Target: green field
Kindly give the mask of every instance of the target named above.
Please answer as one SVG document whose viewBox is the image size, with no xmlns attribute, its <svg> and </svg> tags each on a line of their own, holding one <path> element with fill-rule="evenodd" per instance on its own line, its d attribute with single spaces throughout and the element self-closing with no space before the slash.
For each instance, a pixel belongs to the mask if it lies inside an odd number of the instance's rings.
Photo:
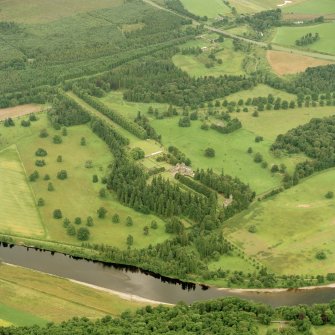
<svg viewBox="0 0 335 335">
<path fill-rule="evenodd" d="M 224 229 L 224 233 L 237 243 L 250 255 L 257 257 L 272 271 L 282 274 L 325 274 L 332 271 L 335 260 L 334 248 L 335 244 L 335 237 L 333 233 L 335 221 L 335 201 L 324 198 L 327 191 L 335 191 L 335 170 L 332 169 L 321 173 L 301 182 L 298 186 L 292 188 L 272 198 L 253 205 L 249 210 L 238 215 L 229 221 Z M 321 250 L 326 251 L 327 259 L 321 261 L 316 259 L 315 254 Z M 255 224 L 257 231 L 254 235 L 248 231 L 248 227 Z"/>
<path fill-rule="evenodd" d="M 305 50 L 310 50 L 317 51 L 323 53 L 335 54 L 335 44 L 333 43 L 333 39 L 335 32 L 335 22 L 330 22 L 332 23 L 327 23 L 310 26 L 296 27 L 278 27 L 276 33 L 272 42 L 281 45 L 295 47 L 295 41 L 299 39 L 305 35 L 309 33 L 316 34 L 314 33 L 319 33 L 320 39 L 314 43 L 301 48 Z"/>
<path fill-rule="evenodd" d="M 277 5 L 283 4 L 284 2 L 285 1 L 277 0 L 230 0 L 231 5 L 235 7 L 239 13 L 251 13 L 278 8 Z M 296 0 L 293 2 L 303 3 L 307 0 Z M 281 7 L 289 9 L 292 6 L 290 5 L 286 6 Z"/>
<path fill-rule="evenodd" d="M 17 326 L 27 326 L 35 324 L 44 325 L 48 322 L 61 322 L 75 316 L 93 318 L 101 318 L 107 314 L 114 315 L 119 315 L 127 309 L 132 310 L 143 306 L 144 304 L 125 300 L 106 292 L 100 291 L 77 284 L 68 280 L 26 269 L 2 264 L 0 267 L 0 294 L 1 298 L 0 309 L 0 324 L 11 323 Z"/>
<path fill-rule="evenodd" d="M 44 237 L 45 234 L 43 225 L 35 205 L 35 200 L 34 195 L 27 181 L 26 174 L 15 145 L 13 145 L 6 149 L 0 151 L 0 169 L 1 173 L 0 184 L 0 195 L 1 199 L 0 206 L 0 228 L 1 232 L 16 235 L 36 237 Z"/>
<path fill-rule="evenodd" d="M 224 50 L 215 52 L 216 59 L 222 59 L 222 64 L 214 63 L 208 58 L 210 51 L 212 47 L 210 44 L 206 44 L 208 49 L 201 54 L 197 56 L 191 55 L 186 55 L 178 54 L 173 57 L 173 61 L 175 65 L 188 73 L 189 75 L 198 77 L 203 76 L 218 76 L 227 74 L 228 75 L 241 75 L 245 73 L 242 67 L 242 62 L 246 55 L 241 52 L 237 52 L 233 50 L 233 44 L 231 39 L 226 39 L 224 43 L 217 44 L 218 51 L 222 48 Z M 213 63 L 215 66 L 207 68 L 206 64 L 210 64 Z"/>
<path fill-rule="evenodd" d="M 47 2 L 42 0 L 33 0 L 25 2 L 18 0 L 12 0 L 10 1 L 2 1 L 1 5 L 0 20 L 7 21 L 12 21 L 28 23 L 36 23 L 52 21 L 64 17 L 70 16 L 75 14 L 94 10 L 100 8 L 110 8 L 122 4 L 122 0 L 94 0 L 90 1 L 74 0 L 59 0 L 51 2 Z"/>
<path fill-rule="evenodd" d="M 190 12 L 196 15 L 201 16 L 206 16 L 209 18 L 215 18 L 219 16 L 220 15 L 226 15 L 230 13 L 230 8 L 224 4 L 222 0 L 210 0 L 206 1 L 200 0 L 181 0 L 181 1 L 186 9 Z"/>
<path fill-rule="evenodd" d="M 233 113 L 232 117 L 237 117 L 242 122 L 243 128 L 230 134 L 225 135 L 212 130 L 204 131 L 200 129 L 201 121 L 193 121 L 190 128 L 178 128 L 178 118 L 173 118 L 161 120 L 153 120 L 152 124 L 162 137 L 164 146 L 175 145 L 191 159 L 193 168 L 212 168 L 219 173 L 223 169 L 225 173 L 238 177 L 243 181 L 247 183 L 259 194 L 279 185 L 281 176 L 271 174 L 269 170 L 261 168 L 259 164 L 253 163 L 253 156 L 245 152 L 251 146 L 254 153 L 260 152 L 269 165 L 282 163 L 286 165 L 289 172 L 293 172 L 295 164 L 305 158 L 301 155 L 287 156 L 276 158 L 269 152 L 269 148 L 278 135 L 285 133 L 289 130 L 301 124 L 309 122 L 313 117 L 324 117 L 333 115 L 335 111 L 333 107 L 299 108 L 291 110 L 263 111 L 258 118 L 253 117 L 251 112 L 247 113 Z M 295 97 L 284 92 L 270 89 L 263 84 L 251 91 L 246 91 L 229 96 L 227 101 L 235 101 L 239 97 L 244 98 L 256 96 L 265 96 L 269 93 L 289 100 Z M 217 155 L 213 158 L 206 158 L 202 152 L 209 146 L 215 149 Z M 255 136 L 263 136 L 265 141 L 258 143 L 254 142 Z"/>
<path fill-rule="evenodd" d="M 1 213 L 0 232 L 29 237 L 45 237 L 40 215 L 47 232 L 47 240 L 60 241 L 72 244 L 81 244 L 75 238 L 67 235 L 66 230 L 62 225 L 63 220 L 55 220 L 52 213 L 56 209 L 61 209 L 64 217 L 69 218 L 72 223 L 77 216 L 83 220 L 81 226 L 85 226 L 87 217 L 92 215 L 95 225 L 90 228 L 91 232 L 90 241 L 94 243 L 104 243 L 121 248 L 126 248 L 126 238 L 130 233 L 134 238 L 134 247 L 144 247 L 152 243 L 158 243 L 168 238 L 163 220 L 151 215 L 144 215 L 120 204 L 113 195 L 108 193 L 107 198 L 100 198 L 98 194 L 100 189 L 104 187 L 100 180 L 108 173 L 108 165 L 112 161 L 112 157 L 106 144 L 90 131 L 87 125 L 68 128 L 68 135 L 63 137 L 63 143 L 57 145 L 52 142 L 53 135 L 62 133 L 60 131 L 56 131 L 49 126 L 45 114 L 40 114 L 40 119 L 32 124 L 29 130 L 18 125 L 12 129 L 18 135 L 16 143 L 12 136 L 8 141 L 14 141 L 17 147 L 28 176 L 36 170 L 41 174 L 37 181 L 29 183 L 33 191 L 31 192 L 18 155 L 14 149 L 4 150 L 5 155 L 0 155 L 0 165 L 8 177 L 1 180 L 1 193 L 4 189 L 5 199 L 0 205 Z M 49 154 L 45 157 L 46 167 L 35 167 L 35 151 L 39 148 L 44 148 Z M 148 237 L 143 234 L 143 228 L 154 220 L 158 221 L 158 230 L 150 230 Z M 97 209 L 101 207 L 105 207 L 108 211 L 105 219 L 97 219 Z M 39 208 L 39 216 L 33 196 L 34 192 L 36 199 L 41 198 L 45 199 L 45 206 Z M 47 189 L 48 181 L 43 180 L 45 174 L 49 174 L 55 190 L 51 192 Z M 66 170 L 68 174 L 68 179 L 64 180 L 57 179 L 57 173 L 61 170 Z M 39 138 L 39 131 L 44 128 L 48 129 L 49 137 L 45 138 Z M 112 224 L 111 217 L 117 213 L 120 217 L 120 224 Z M 10 130 L 0 125 L 0 131 L 5 139 Z M 126 226 L 126 219 L 129 215 L 133 218 L 134 225 L 130 227 Z M 85 168 L 85 163 L 89 159 L 94 164 L 92 168 Z M 91 177 L 95 174 L 99 176 L 99 183 L 93 183 Z M 87 146 L 81 146 L 80 142 L 82 137 L 86 138 Z M 63 163 L 56 162 L 58 155 L 62 155 Z"/>
<path fill-rule="evenodd" d="M 291 4 L 291 5 L 286 7 L 285 5 L 283 8 L 283 12 L 286 13 L 307 14 L 317 15 L 334 14 L 335 12 L 334 0 L 307 0 L 302 3 L 295 4 L 295 3 Z"/>
</svg>

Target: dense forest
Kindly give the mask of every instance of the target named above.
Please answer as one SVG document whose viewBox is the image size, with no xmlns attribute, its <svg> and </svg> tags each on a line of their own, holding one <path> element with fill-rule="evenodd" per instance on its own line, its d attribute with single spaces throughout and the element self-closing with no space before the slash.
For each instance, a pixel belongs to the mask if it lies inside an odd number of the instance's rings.
<svg viewBox="0 0 335 335">
<path fill-rule="evenodd" d="M 316 171 L 323 170 L 335 166 L 335 117 L 333 116 L 322 119 L 312 119 L 309 123 L 297 127 L 291 130 L 284 135 L 279 135 L 271 148 L 273 151 L 278 150 L 284 150 L 292 154 L 301 152 L 313 160 L 298 163 L 296 167 L 296 173 L 299 179 L 310 175 Z"/>
<path fill-rule="evenodd" d="M 18 327 L 0 328 L 0 335 L 54 335 L 123 334 L 186 334 L 251 335 L 260 335 L 260 327 L 269 326 L 272 320 L 284 320 L 288 323 L 284 327 L 268 330 L 267 335 L 296 335 L 301 334 L 308 335 L 312 334 L 312 326 L 320 326 L 335 323 L 335 300 L 327 304 L 309 306 L 303 305 L 288 307 L 272 308 L 266 305 L 242 300 L 235 298 L 225 298 L 203 302 L 197 302 L 189 306 L 182 303 L 172 307 L 168 307 L 161 305 L 157 307 L 148 306 L 133 313 L 127 311 L 122 313 L 120 317 L 116 318 L 106 316 L 100 320 L 92 321 L 86 318 L 74 318 L 58 325 L 51 323 L 44 327 L 35 326 L 31 327 Z"/>
</svg>

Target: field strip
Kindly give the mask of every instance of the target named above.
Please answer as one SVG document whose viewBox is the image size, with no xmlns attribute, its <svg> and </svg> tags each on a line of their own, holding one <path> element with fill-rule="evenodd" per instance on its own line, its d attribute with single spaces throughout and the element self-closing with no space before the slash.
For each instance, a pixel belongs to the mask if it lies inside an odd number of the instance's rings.
<svg viewBox="0 0 335 335">
<path fill-rule="evenodd" d="M 110 314 L 110 312 L 93 306 L 81 303 L 73 300 L 58 296 L 30 286 L 24 285 L 13 280 L 11 280 L 0 278 L 0 282 L 8 283 L 17 286 L 22 287 L 26 289 L 40 293 L 50 297 L 65 301 L 82 307 L 92 309 L 106 314 Z M 37 270 L 32 270 L 32 271 L 45 274 L 44 272 L 36 271 Z M 49 274 L 48 275 L 58 278 L 62 278 L 60 277 Z M 4 264 L 12 266 L 14 265 L 6 263 Z M 72 282 L 72 279 L 68 281 Z M 14 266 L 17 267 L 15 264 Z M 76 283 L 76 281 L 73 282 Z"/>
<path fill-rule="evenodd" d="M 15 145 L 15 149 L 18 155 L 22 168 L 24 172 L 26 181 L 31 193 L 33 200 L 34 200 L 35 208 L 38 214 L 38 216 L 40 219 L 40 221 L 44 231 L 44 237 L 47 238 L 48 234 L 46 227 L 42 218 L 39 210 L 36 205 L 37 203 L 36 195 L 35 194 L 30 184 L 28 179 L 27 172 L 21 158 L 21 156 L 17 147 L 17 145 Z"/>
</svg>

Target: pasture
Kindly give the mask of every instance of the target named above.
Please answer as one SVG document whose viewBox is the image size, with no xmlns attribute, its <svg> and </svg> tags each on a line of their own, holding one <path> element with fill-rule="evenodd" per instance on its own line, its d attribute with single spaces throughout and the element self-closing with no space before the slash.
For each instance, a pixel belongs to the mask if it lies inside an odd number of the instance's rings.
<svg viewBox="0 0 335 335">
<path fill-rule="evenodd" d="M 74 283 L 69 280 L 18 267 L 2 264 L 0 268 L 0 294 L 2 299 L 0 305 L 0 320 L 6 321 L 18 326 L 26 326 L 36 324 L 44 325 L 48 322 L 60 322 L 76 316 L 78 317 L 101 318 L 107 314 L 116 316 L 121 314 L 125 310 L 134 310 L 144 305 L 144 304 L 121 299 L 115 295 Z"/>
<path fill-rule="evenodd" d="M 335 170 L 331 169 L 304 180 L 298 185 L 276 196 L 261 202 L 257 202 L 248 210 L 239 214 L 227 222 L 224 229 L 225 234 L 243 248 L 248 255 L 256 257 L 271 270 L 279 274 L 325 274 L 334 270 L 335 254 L 334 255 L 335 239 L 333 232 L 335 221 L 335 203 L 333 199 L 326 199 L 325 194 L 329 191 L 335 191 L 334 179 L 335 175 Z M 326 252 L 327 258 L 322 261 L 315 258 L 316 253 L 322 250 Z M 256 233 L 250 233 L 247 228 L 253 224 L 256 228 Z"/>
<path fill-rule="evenodd" d="M 272 42 L 280 45 L 292 47 L 296 47 L 295 42 L 297 40 L 309 33 L 313 34 L 318 33 L 320 37 L 320 39 L 314 43 L 300 48 L 306 50 L 310 50 L 317 51 L 322 53 L 335 54 L 335 44 L 333 43 L 333 39 L 335 32 L 335 22 L 330 22 L 311 26 L 289 27 L 281 27 L 277 28 L 276 33 Z"/>
<path fill-rule="evenodd" d="M 219 16 L 220 15 L 226 15 L 230 13 L 231 12 L 230 8 L 226 5 L 224 4 L 222 0 L 209 0 L 205 1 L 201 0 L 181 0 L 182 3 L 187 10 L 192 13 L 199 16 L 206 16 L 209 18 L 215 18 Z"/>
<path fill-rule="evenodd" d="M 0 169 L 1 173 L 0 184 L 0 195 L 1 199 L 0 206 L 0 232 L 15 235 L 42 238 L 46 235 L 44 229 L 40 216 L 36 208 L 36 203 L 34 194 L 28 183 L 26 173 L 23 166 L 18 152 L 15 145 L 13 145 L 8 148 L 0 151 Z"/>
<path fill-rule="evenodd" d="M 63 226 L 63 220 L 57 220 L 53 218 L 53 211 L 60 208 L 64 218 L 68 217 L 73 224 L 75 217 L 79 217 L 83 220 L 81 226 L 85 226 L 87 217 L 92 216 L 94 220 L 94 226 L 90 228 L 91 232 L 91 243 L 104 243 L 121 248 L 127 248 L 126 239 L 130 233 L 134 238 L 134 247 L 142 247 L 165 240 L 168 236 L 165 232 L 165 224 L 158 218 L 151 215 L 146 216 L 120 204 L 113 195 L 108 193 L 106 198 L 99 197 L 99 190 L 105 186 L 100 179 L 108 174 L 108 165 L 112 162 L 113 158 L 106 144 L 91 132 L 90 128 L 84 125 L 68 128 L 68 135 L 62 137 L 63 141 L 61 144 L 54 144 L 52 140 L 53 136 L 62 134 L 48 126 L 45 114 L 41 115 L 36 124 L 37 129 L 47 129 L 49 137 L 40 139 L 38 131 L 33 131 L 31 136 L 17 143 L 18 149 L 20 153 L 28 175 L 37 170 L 41 176 L 34 182 L 30 183 L 37 199 L 42 197 L 45 201 L 45 205 L 39 208 L 42 218 L 48 230 L 48 239 L 75 244 L 81 244 L 75 238 L 67 235 L 66 230 Z M 39 147 L 46 150 L 48 155 L 44 158 L 46 165 L 42 167 L 35 167 L 35 152 Z M 149 226 L 152 220 L 158 221 L 158 230 L 151 230 L 148 236 L 143 235 L 143 229 L 145 225 Z M 104 219 L 98 219 L 97 209 L 101 207 L 107 208 L 108 213 Z M 66 170 L 69 177 L 65 180 L 58 180 L 57 173 L 61 170 Z M 126 226 L 126 220 L 128 216 L 132 217 L 135 224 L 131 227 Z M 120 217 L 120 223 L 112 224 L 112 216 L 117 213 Z M 98 175 L 99 183 L 92 183 L 93 175 Z M 48 191 L 48 182 L 53 183 L 54 191 Z M 83 136 L 86 140 L 86 145 L 81 147 L 80 142 Z M 84 167 L 87 161 L 92 161 L 92 168 Z M 43 179 L 47 173 L 50 177 L 49 182 Z M 62 162 L 57 162 L 58 155 L 62 156 Z"/>
<path fill-rule="evenodd" d="M 175 145 L 191 159 L 193 168 L 212 168 L 219 174 L 223 169 L 225 173 L 238 177 L 244 182 L 250 184 L 251 188 L 260 194 L 280 185 L 281 176 L 277 174 L 273 175 L 269 170 L 272 164 L 285 164 L 289 172 L 293 171 L 295 164 L 306 157 L 299 155 L 283 156 L 279 158 L 274 157 L 268 150 L 277 136 L 301 124 L 309 122 L 314 117 L 325 117 L 334 114 L 334 107 L 304 108 L 289 110 L 267 111 L 261 112 L 258 118 L 253 117 L 251 112 L 232 113 L 232 117 L 237 117 L 242 123 L 243 128 L 230 134 L 221 134 L 211 129 L 205 131 L 200 129 L 201 121 L 192 121 L 190 128 L 179 128 L 178 123 L 179 118 L 173 118 L 161 120 L 153 120 L 152 125 L 161 136 L 164 146 Z M 269 168 L 263 169 L 260 165 L 253 162 L 253 155 L 246 152 L 249 147 L 252 147 L 254 153 L 261 153 L 265 161 L 269 164 Z M 213 147 L 217 155 L 213 158 L 204 157 L 203 151 L 208 147 Z M 266 85 L 258 88 L 256 96 L 266 96 Z M 264 141 L 255 144 L 255 136 L 263 136 Z M 228 97 L 228 102 L 237 100 Z M 250 91 L 245 98 L 250 96 Z"/>
<path fill-rule="evenodd" d="M 294 74 L 305 71 L 309 67 L 313 67 L 322 66 L 335 63 L 334 62 L 325 60 L 318 59 L 298 54 L 294 53 L 278 51 L 268 50 L 267 53 L 267 59 L 273 70 L 277 74 L 281 76 L 283 75 Z"/>
<path fill-rule="evenodd" d="M 240 75 L 245 74 L 242 65 L 243 60 L 245 57 L 245 53 L 234 51 L 232 39 L 225 39 L 224 42 L 216 45 L 206 44 L 207 49 L 201 54 L 196 56 L 194 55 L 186 55 L 178 54 L 173 57 L 173 61 L 176 66 L 180 68 L 191 76 L 199 77 L 204 76 L 218 76 L 227 74 L 228 75 Z M 213 62 L 208 56 L 209 56 L 213 47 L 216 59 L 222 60 L 222 64 L 218 64 L 217 62 Z"/>
</svg>

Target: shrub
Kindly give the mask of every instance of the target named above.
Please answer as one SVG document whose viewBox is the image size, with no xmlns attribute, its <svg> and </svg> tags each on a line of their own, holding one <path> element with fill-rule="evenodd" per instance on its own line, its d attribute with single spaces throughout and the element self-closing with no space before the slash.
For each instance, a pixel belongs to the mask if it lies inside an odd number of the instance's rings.
<svg viewBox="0 0 335 335">
<path fill-rule="evenodd" d="M 39 198 L 37 204 L 40 208 L 41 207 L 45 205 L 45 202 L 43 198 Z"/>
<path fill-rule="evenodd" d="M 45 138 L 49 136 L 49 135 L 46 129 L 42 129 L 40 132 L 39 137 L 41 138 Z"/>
<path fill-rule="evenodd" d="M 85 137 L 82 137 L 80 143 L 81 146 L 85 146 L 86 145 L 86 141 Z"/>
<path fill-rule="evenodd" d="M 112 218 L 112 222 L 115 223 L 115 224 L 120 222 L 120 218 L 118 214 L 114 214 Z"/>
<path fill-rule="evenodd" d="M 34 122 L 38 120 L 35 114 L 33 113 L 29 115 L 29 121 Z"/>
<path fill-rule="evenodd" d="M 86 221 L 86 225 L 90 227 L 94 225 L 94 221 L 92 217 L 90 216 L 88 216 Z"/>
<path fill-rule="evenodd" d="M 35 166 L 40 167 L 42 167 L 46 165 L 45 160 L 36 160 L 35 162 Z"/>
<path fill-rule="evenodd" d="M 76 235 L 76 231 L 75 227 L 71 224 L 69 224 L 67 228 L 67 234 L 71 236 L 72 236 Z"/>
<path fill-rule="evenodd" d="M 53 217 L 56 219 L 61 219 L 62 217 L 62 213 L 60 209 L 55 209 L 53 213 Z"/>
<path fill-rule="evenodd" d="M 70 225 L 70 220 L 67 218 L 66 217 L 63 221 L 63 227 L 66 228 Z"/>
<path fill-rule="evenodd" d="M 334 198 L 334 192 L 330 191 L 328 191 L 325 196 L 325 198 L 330 199 Z"/>
<path fill-rule="evenodd" d="M 42 178 L 46 181 L 51 179 L 50 178 L 49 174 L 45 174 L 44 178 Z"/>
<path fill-rule="evenodd" d="M 57 178 L 61 180 L 64 180 L 68 178 L 67 172 L 66 170 L 62 170 L 57 173 Z"/>
<path fill-rule="evenodd" d="M 105 188 L 101 188 L 99 192 L 99 197 L 104 198 L 106 197 L 106 189 Z"/>
<path fill-rule="evenodd" d="M 247 153 L 251 154 L 253 151 L 253 150 L 250 146 L 247 151 Z"/>
<path fill-rule="evenodd" d="M 85 227 L 82 227 L 78 229 L 77 234 L 77 239 L 81 241 L 85 241 L 89 239 L 90 235 L 90 233 L 89 229 Z"/>
<path fill-rule="evenodd" d="M 254 162 L 259 163 L 261 163 L 263 161 L 263 157 L 260 153 L 256 153 L 254 157 Z"/>
<path fill-rule="evenodd" d="M 92 180 L 93 183 L 97 183 L 98 181 L 98 176 L 97 175 L 93 175 Z"/>
<path fill-rule="evenodd" d="M 67 129 L 68 128 L 64 127 L 62 129 L 62 136 L 67 136 L 68 132 L 67 134 Z"/>
<path fill-rule="evenodd" d="M 210 148 L 206 148 L 204 152 L 204 155 L 207 157 L 215 157 L 215 151 L 214 149 L 209 147 Z"/>
<path fill-rule="evenodd" d="M 57 161 L 58 162 L 62 162 L 63 160 L 61 155 L 58 155 L 57 158 L 56 162 Z"/>
<path fill-rule="evenodd" d="M 143 229 L 143 234 L 147 236 L 148 234 L 149 236 L 149 227 L 147 226 L 146 225 Z"/>
<path fill-rule="evenodd" d="M 256 233 L 257 231 L 257 229 L 255 225 L 251 225 L 250 227 L 249 225 L 248 231 L 251 233 Z"/>
<path fill-rule="evenodd" d="M 56 134 L 53 138 L 53 143 L 56 144 L 61 144 L 63 140 L 62 140 L 61 136 L 57 135 Z"/>
<path fill-rule="evenodd" d="M 36 150 L 35 155 L 39 157 L 43 157 L 47 156 L 47 151 L 42 148 L 40 148 Z"/>
<path fill-rule="evenodd" d="M 318 260 L 323 260 L 327 258 L 327 256 L 325 252 L 323 251 L 318 251 L 315 256 Z"/>
<path fill-rule="evenodd" d="M 153 229 L 157 229 L 158 227 L 158 225 L 156 221 L 154 219 L 151 223 L 151 228 Z"/>
<path fill-rule="evenodd" d="M 50 181 L 48 184 L 48 191 L 54 191 L 54 187 L 52 183 Z"/>
<path fill-rule="evenodd" d="M 132 226 L 133 225 L 133 221 L 131 217 L 129 215 L 126 219 L 126 225 L 128 226 Z"/>
<path fill-rule="evenodd" d="M 80 217 L 76 217 L 74 221 L 74 222 L 76 225 L 80 225 L 82 222 L 81 218 Z"/>
<path fill-rule="evenodd" d="M 29 120 L 22 120 L 21 122 L 21 126 L 24 127 L 30 127 L 31 124 Z"/>
<path fill-rule="evenodd" d="M 29 181 L 33 182 L 37 180 L 39 178 L 39 174 L 38 171 L 35 170 L 29 177 Z"/>
<path fill-rule="evenodd" d="M 101 218 L 105 218 L 106 214 L 107 214 L 107 210 L 103 207 L 100 207 L 97 211 L 98 217 Z"/>
</svg>

